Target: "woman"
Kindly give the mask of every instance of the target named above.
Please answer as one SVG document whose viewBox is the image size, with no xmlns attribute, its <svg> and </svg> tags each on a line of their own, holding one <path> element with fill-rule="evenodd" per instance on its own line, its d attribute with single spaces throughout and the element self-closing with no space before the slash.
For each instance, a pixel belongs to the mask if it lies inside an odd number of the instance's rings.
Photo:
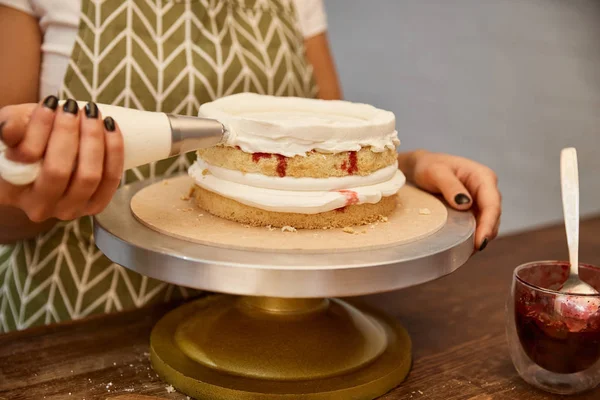
<svg viewBox="0 0 600 400">
<path fill-rule="evenodd" d="M 219 1 L 174 1 L 68 0 L 52 3 L 39 0 L 0 0 L 0 53 L 2 57 L 0 76 L 0 138 L 9 148 L 6 155 L 15 161 L 30 162 L 45 158 L 39 179 L 24 189 L 0 180 L 0 238 L 4 244 L 0 249 L 0 332 L 83 317 L 91 314 L 126 309 L 189 294 L 188 290 L 149 279 L 109 262 L 94 245 L 89 216 L 103 210 L 119 185 L 123 160 L 123 144 L 118 125 L 110 116 L 100 116 L 94 102 L 172 113 L 195 115 L 200 104 L 222 96 L 243 91 L 289 96 L 316 96 L 328 100 L 342 97 L 326 37 L 326 21 L 321 0 Z M 419 151 L 399 155 L 399 165 L 409 179 L 428 191 L 443 193 L 451 205 L 462 210 L 475 206 L 479 212 L 475 246 L 481 250 L 497 235 L 500 212 L 500 200 L 493 171 L 477 163 L 456 157 Z M 125 172 L 125 182 L 184 171 L 189 160 L 182 156 Z M 73 100 L 58 108 L 58 98 L 91 101 L 82 111 Z"/>
</svg>

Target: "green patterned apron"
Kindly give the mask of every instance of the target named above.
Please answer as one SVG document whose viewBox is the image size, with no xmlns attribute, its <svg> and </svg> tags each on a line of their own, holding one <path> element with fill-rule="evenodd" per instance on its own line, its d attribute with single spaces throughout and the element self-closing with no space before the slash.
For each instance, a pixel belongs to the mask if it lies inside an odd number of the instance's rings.
<svg viewBox="0 0 600 400">
<path fill-rule="evenodd" d="M 312 97 L 316 94 L 311 67 L 307 64 L 293 4 L 288 0 L 127 0 L 83 0 L 78 37 L 59 97 L 178 114 L 195 115 L 201 103 L 238 92 L 255 92 L 274 95 Z M 189 295 L 191 291 L 142 276 L 110 262 L 95 246 L 90 217 L 60 224 L 34 240 L 24 241 L 12 246 L 0 246 L 0 332 L 80 318 L 94 314 L 113 312 Z M 161 161 L 128 171 L 124 174 L 124 184 L 154 176 L 166 176 L 186 170 L 193 155 L 188 155 Z"/>
</svg>

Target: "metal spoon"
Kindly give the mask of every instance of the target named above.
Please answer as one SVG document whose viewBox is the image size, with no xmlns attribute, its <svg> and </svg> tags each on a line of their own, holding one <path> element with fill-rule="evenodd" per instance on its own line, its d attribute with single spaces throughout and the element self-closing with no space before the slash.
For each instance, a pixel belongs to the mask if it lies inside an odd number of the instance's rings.
<svg viewBox="0 0 600 400">
<path fill-rule="evenodd" d="M 560 170 L 561 168 L 561 182 L 563 209 L 569 255 L 570 267 L 569 277 L 564 283 L 560 291 L 565 293 L 574 294 L 594 294 L 598 293 L 593 287 L 579 279 L 578 270 L 579 265 L 578 256 L 579 234 L 579 181 L 578 176 L 577 153 L 575 148 L 566 148 L 561 151 Z"/>
</svg>

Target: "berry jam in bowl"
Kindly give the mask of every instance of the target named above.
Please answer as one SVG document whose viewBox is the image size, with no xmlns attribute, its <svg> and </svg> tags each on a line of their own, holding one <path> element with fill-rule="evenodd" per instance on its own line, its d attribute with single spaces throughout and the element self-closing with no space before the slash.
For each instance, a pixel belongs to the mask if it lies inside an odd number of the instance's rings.
<svg viewBox="0 0 600 400">
<path fill-rule="evenodd" d="M 512 360 L 518 372 L 523 379 L 534 386 L 549 392 L 561 394 L 573 394 L 583 392 L 594 388 L 600 384 L 600 295 L 582 295 L 563 293 L 559 291 L 569 274 L 569 263 L 560 261 L 542 261 L 525 264 L 516 268 L 513 275 L 511 294 L 507 303 L 507 337 Z M 600 291 L 600 268 L 580 263 L 579 272 L 580 279 Z"/>
</svg>

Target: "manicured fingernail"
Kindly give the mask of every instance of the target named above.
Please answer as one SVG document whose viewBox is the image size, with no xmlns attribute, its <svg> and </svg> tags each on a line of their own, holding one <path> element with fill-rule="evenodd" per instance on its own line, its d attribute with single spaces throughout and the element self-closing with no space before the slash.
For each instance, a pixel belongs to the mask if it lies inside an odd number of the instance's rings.
<svg viewBox="0 0 600 400">
<path fill-rule="evenodd" d="M 461 205 L 467 204 L 471 202 L 471 199 L 466 195 L 462 193 L 458 194 L 457 194 L 454 199 L 456 204 Z"/>
<path fill-rule="evenodd" d="M 77 115 L 78 111 L 79 111 L 77 103 L 73 100 L 72 99 L 68 99 L 65 103 L 63 107 L 63 110 L 68 113 L 70 113 L 74 115 Z"/>
<path fill-rule="evenodd" d="M 3 129 L 6 123 L 6 121 L 4 121 L 0 123 L 0 141 L 3 141 Z"/>
<path fill-rule="evenodd" d="M 58 99 L 56 96 L 50 95 L 44 99 L 43 104 L 46 107 L 54 111 L 57 109 L 58 105 Z"/>
<path fill-rule="evenodd" d="M 97 118 L 99 113 L 97 105 L 94 102 L 90 102 L 86 104 L 85 109 L 85 113 L 88 118 L 95 119 Z"/>
<path fill-rule="evenodd" d="M 115 131 L 115 123 L 112 117 L 106 117 L 104 120 L 104 125 L 107 131 L 111 132 Z"/>
<path fill-rule="evenodd" d="M 485 237 L 482 243 L 479 248 L 479 251 L 483 251 L 487 246 L 488 242 L 488 239 L 486 238 Z"/>
</svg>

